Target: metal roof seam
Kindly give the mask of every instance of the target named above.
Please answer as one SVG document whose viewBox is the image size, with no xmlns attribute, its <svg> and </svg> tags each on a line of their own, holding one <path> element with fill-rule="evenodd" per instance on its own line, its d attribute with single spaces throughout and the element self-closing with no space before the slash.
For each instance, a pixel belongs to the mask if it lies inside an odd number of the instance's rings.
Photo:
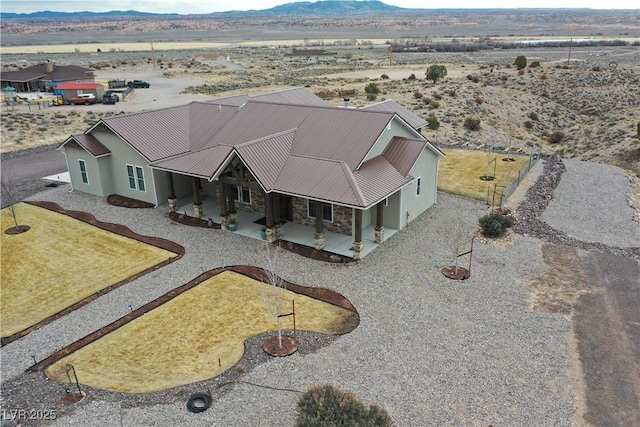
<svg viewBox="0 0 640 427">
<path fill-rule="evenodd" d="M 353 173 L 349 167 L 344 161 L 340 161 L 340 165 L 341 164 L 345 172 L 345 174 L 350 182 L 352 189 L 358 200 L 361 205 L 366 206 L 367 202 L 355 178 Z"/>
</svg>

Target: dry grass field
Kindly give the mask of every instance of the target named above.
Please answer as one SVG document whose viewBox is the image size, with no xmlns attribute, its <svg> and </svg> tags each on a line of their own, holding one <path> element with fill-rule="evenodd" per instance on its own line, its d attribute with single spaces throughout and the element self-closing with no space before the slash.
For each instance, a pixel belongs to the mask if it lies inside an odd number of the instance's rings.
<svg viewBox="0 0 640 427">
<path fill-rule="evenodd" d="M 15 225 L 8 209 L 1 210 L 1 231 L 0 235 L 1 253 L 1 337 L 10 336 L 40 322 L 79 301 L 109 286 L 135 275 L 177 255 L 165 250 L 103 230 L 70 217 L 28 204 L 20 203 L 15 206 L 18 224 L 31 226 L 30 230 L 22 234 L 8 235 L 3 231 Z"/>
<path fill-rule="evenodd" d="M 527 168 L 530 160 L 529 156 L 510 156 L 492 153 L 490 157 L 488 153 L 470 150 L 444 149 L 446 157 L 440 161 L 439 172 L 438 190 L 443 192 L 462 196 L 484 201 L 488 199 L 488 195 L 492 196 L 496 189 L 496 204 L 500 203 L 500 197 L 504 188 L 513 185 L 519 174 Z M 482 180 L 483 176 L 490 176 L 496 178 L 492 180 Z M 503 159 L 513 159 L 513 161 L 507 161 Z"/>
<path fill-rule="evenodd" d="M 84 384 L 106 390 L 136 393 L 161 390 L 212 378 L 234 366 L 244 354 L 244 342 L 247 338 L 265 332 L 277 330 L 276 322 L 269 310 L 264 294 L 273 291 L 269 285 L 232 272 L 224 272 L 203 283 L 57 362 L 45 370 L 49 377 L 63 383 L 68 381 L 65 371 L 67 364 L 72 363 Z M 283 314 L 291 311 L 291 301 L 295 299 L 296 328 L 328 334 L 344 334 L 354 329 L 358 323 L 357 313 L 312 298 L 286 291 L 283 304 Z M 282 328 L 293 329 L 293 317 L 282 317 Z"/>
</svg>

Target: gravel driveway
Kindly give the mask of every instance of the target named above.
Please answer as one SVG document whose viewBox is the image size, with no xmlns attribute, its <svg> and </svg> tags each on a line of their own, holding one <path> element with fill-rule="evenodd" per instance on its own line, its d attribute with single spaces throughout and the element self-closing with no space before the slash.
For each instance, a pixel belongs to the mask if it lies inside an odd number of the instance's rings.
<svg viewBox="0 0 640 427">
<path fill-rule="evenodd" d="M 449 249 L 442 231 L 452 215 L 459 215 L 470 231 L 476 227 L 477 219 L 486 212 L 486 205 L 458 197 L 440 194 L 438 204 L 357 264 L 338 266 L 283 253 L 287 280 L 304 285 L 330 287 L 347 297 L 360 312 L 361 326 L 314 353 L 271 360 L 251 370 L 206 412 L 191 415 L 185 408 L 186 398 L 175 391 L 166 404 L 145 404 L 142 396 L 137 404 L 117 399 L 95 399 L 91 396 L 51 425 L 196 426 L 292 426 L 297 396 L 310 384 L 329 383 L 353 392 L 367 403 L 377 403 L 386 409 L 399 426 L 487 426 L 562 426 L 574 424 L 580 381 L 567 372 L 571 359 L 567 343 L 572 323 L 564 316 L 531 311 L 526 302 L 532 291 L 527 282 L 547 269 L 541 256 L 541 239 L 516 234 L 500 244 L 476 242 L 471 277 L 465 281 L 450 281 L 440 273 L 449 262 Z M 225 231 L 193 229 L 173 224 L 167 217 L 165 205 L 151 212 L 108 206 L 104 200 L 60 187 L 37 195 L 35 199 L 54 201 L 65 208 L 93 213 L 99 220 L 124 224 L 139 234 L 160 236 L 186 246 L 185 257 L 97 299 L 90 304 L 2 348 L 2 379 L 17 382 L 39 374 L 22 374 L 32 363 L 30 353 L 40 359 L 126 314 L 130 303 L 135 308 L 194 278 L 204 268 L 238 264 L 265 266 L 260 243 Z M 553 225 L 573 235 L 575 203 L 565 196 L 562 180 L 549 211 Z M 605 196 L 628 192 L 627 186 L 616 180 L 617 187 L 597 198 L 602 210 L 629 209 L 628 204 L 617 206 L 624 198 Z M 576 173 L 575 182 L 584 182 L 584 174 L 608 176 L 609 169 L 569 163 L 569 177 Z M 588 221 L 579 232 L 587 236 L 600 235 L 600 222 Z M 623 234 L 618 242 L 607 234 L 607 243 L 620 247 L 631 243 Z M 636 234 L 639 226 L 627 217 L 623 227 Z M 38 402 L 38 390 L 33 390 L 33 402 Z"/>
</svg>

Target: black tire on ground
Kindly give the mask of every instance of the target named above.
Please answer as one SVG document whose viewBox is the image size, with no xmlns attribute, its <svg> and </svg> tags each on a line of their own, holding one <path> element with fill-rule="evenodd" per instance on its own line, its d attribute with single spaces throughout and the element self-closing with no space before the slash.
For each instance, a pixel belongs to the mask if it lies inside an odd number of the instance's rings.
<svg viewBox="0 0 640 427">
<path fill-rule="evenodd" d="M 212 403 L 212 398 L 209 394 L 205 393 L 194 393 L 189 398 L 186 405 L 188 410 L 193 413 L 198 413 L 206 411 L 210 407 Z"/>
<path fill-rule="evenodd" d="M 90 102 L 89 101 L 85 101 L 85 105 L 90 105 Z"/>
</svg>

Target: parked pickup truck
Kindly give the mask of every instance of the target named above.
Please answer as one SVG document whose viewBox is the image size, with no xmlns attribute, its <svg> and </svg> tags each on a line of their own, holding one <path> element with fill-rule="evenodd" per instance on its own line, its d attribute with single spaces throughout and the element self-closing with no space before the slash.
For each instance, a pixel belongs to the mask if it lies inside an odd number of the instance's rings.
<svg viewBox="0 0 640 427">
<path fill-rule="evenodd" d="M 116 104 L 119 100 L 119 98 L 117 94 L 108 92 L 110 93 L 104 93 L 102 100 L 103 104 Z"/>
<path fill-rule="evenodd" d="M 135 88 L 149 88 L 150 86 L 151 85 L 147 82 L 142 80 L 132 80 L 134 81 L 129 81 L 127 84 L 128 87 Z"/>
<path fill-rule="evenodd" d="M 87 105 L 94 104 L 98 101 L 97 100 L 95 94 L 78 94 L 77 96 L 69 98 L 68 102 L 69 102 L 70 105 L 83 104 Z"/>
</svg>

